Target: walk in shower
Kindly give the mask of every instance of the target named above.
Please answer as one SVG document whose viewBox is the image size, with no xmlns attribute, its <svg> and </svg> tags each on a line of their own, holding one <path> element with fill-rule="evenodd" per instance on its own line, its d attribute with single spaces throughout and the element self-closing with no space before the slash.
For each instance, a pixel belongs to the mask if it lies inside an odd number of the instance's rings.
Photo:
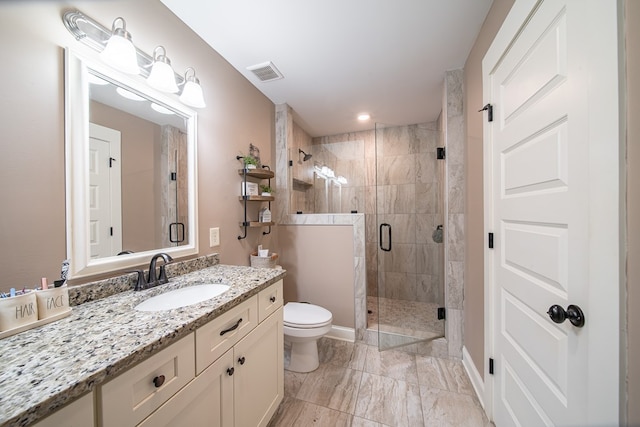
<svg viewBox="0 0 640 427">
<path fill-rule="evenodd" d="M 377 229 L 375 234 L 368 228 L 367 239 L 368 281 L 367 292 L 368 328 L 378 330 L 378 342 L 381 349 L 392 348 L 423 341 L 444 337 L 444 322 L 442 318 L 444 303 L 444 254 L 443 243 L 444 171 L 443 161 L 438 160 L 437 150 L 440 140 L 440 132 L 436 123 L 406 126 L 392 126 L 376 123 L 375 136 L 376 181 L 375 185 L 376 203 L 373 218 Z"/>
<path fill-rule="evenodd" d="M 290 169 L 293 177 L 289 203 L 292 213 L 332 214 L 365 213 L 367 330 L 377 332 L 379 348 L 387 349 L 444 337 L 444 320 L 439 318 L 439 309 L 444 307 L 444 246 L 443 242 L 444 206 L 444 162 L 437 159 L 437 149 L 441 141 L 441 132 L 437 122 L 416 125 L 396 126 L 377 124 L 374 130 L 322 137 L 310 138 L 305 141 L 295 138 L 301 145 L 289 148 Z"/>
</svg>

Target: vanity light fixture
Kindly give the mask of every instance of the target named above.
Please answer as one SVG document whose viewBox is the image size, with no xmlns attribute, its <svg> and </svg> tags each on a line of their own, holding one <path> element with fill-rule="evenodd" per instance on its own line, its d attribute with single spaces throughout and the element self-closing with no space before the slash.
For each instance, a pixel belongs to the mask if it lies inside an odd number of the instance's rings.
<svg viewBox="0 0 640 427">
<path fill-rule="evenodd" d="M 188 68 L 184 77 L 174 72 L 171 66 L 164 47 L 159 46 L 155 49 L 153 57 L 133 46 L 131 35 L 126 29 L 125 20 L 121 17 L 116 18 L 113 22 L 111 31 L 96 21 L 77 10 L 68 10 L 63 15 L 62 19 L 65 26 L 72 35 L 79 41 L 100 53 L 100 57 L 109 65 L 125 73 L 140 75 L 145 78 L 150 86 L 158 90 L 170 93 L 177 93 L 180 86 L 184 86 L 180 99 L 184 104 L 196 108 L 205 108 L 205 104 L 199 80 L 195 76 L 194 68 Z M 188 75 L 191 69 L 194 75 Z"/>
<path fill-rule="evenodd" d="M 195 70 L 190 66 L 185 72 L 184 79 L 185 81 L 182 93 L 178 99 L 185 104 L 197 108 L 202 108 L 206 107 L 203 94 L 203 91 L 199 81 L 195 74 Z M 188 75 L 191 70 L 192 74 Z"/>
<path fill-rule="evenodd" d="M 146 81 L 148 85 L 160 91 L 172 93 L 177 93 L 179 89 L 176 83 L 175 74 L 171 66 L 171 62 L 166 55 L 166 49 L 162 46 L 157 46 L 154 50 L 153 63 L 150 73 Z"/>
<path fill-rule="evenodd" d="M 131 34 L 126 29 L 126 21 L 121 17 L 117 17 L 112 24 L 111 36 L 108 40 L 105 48 L 100 54 L 101 59 L 106 63 L 119 70 L 128 74 L 139 74 L 140 71 L 137 60 L 136 48 L 133 44 Z M 121 23 L 121 27 L 116 26 L 119 20 Z"/>
<path fill-rule="evenodd" d="M 370 119 L 370 114 L 366 113 L 360 113 L 357 117 L 358 120 L 361 121 L 366 121 Z"/>
</svg>

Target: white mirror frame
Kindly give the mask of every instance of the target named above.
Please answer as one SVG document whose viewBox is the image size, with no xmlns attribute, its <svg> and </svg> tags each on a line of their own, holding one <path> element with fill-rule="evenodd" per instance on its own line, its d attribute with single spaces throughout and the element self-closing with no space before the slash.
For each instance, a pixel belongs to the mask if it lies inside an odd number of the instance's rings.
<svg viewBox="0 0 640 427">
<path fill-rule="evenodd" d="M 147 264 L 153 255 L 159 252 L 165 252 L 175 258 L 198 254 L 197 189 L 197 113 L 175 100 L 150 88 L 137 78 L 124 75 L 100 62 L 89 58 L 66 47 L 65 52 L 65 164 L 66 198 L 66 237 L 67 257 L 70 261 L 68 279 L 107 273 Z M 188 211 L 188 245 L 156 249 L 124 255 L 94 259 L 90 259 L 89 233 L 89 97 L 88 68 L 109 78 L 124 86 L 145 94 L 161 105 L 165 105 L 187 117 Z"/>
</svg>

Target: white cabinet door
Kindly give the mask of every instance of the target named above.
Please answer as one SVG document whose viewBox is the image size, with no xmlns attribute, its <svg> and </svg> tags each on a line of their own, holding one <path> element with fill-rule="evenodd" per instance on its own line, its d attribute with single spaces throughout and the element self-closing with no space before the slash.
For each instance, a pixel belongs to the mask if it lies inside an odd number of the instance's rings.
<svg viewBox="0 0 640 427">
<path fill-rule="evenodd" d="M 233 350 L 229 350 L 188 385 L 179 392 L 139 425 L 141 427 L 230 427 L 234 426 L 233 399 L 233 378 L 231 369 L 233 365 Z"/>
<path fill-rule="evenodd" d="M 39 422 L 33 425 L 33 427 L 86 427 L 94 425 L 93 393 L 89 393 L 61 409 Z"/>
<path fill-rule="evenodd" d="M 264 321 L 234 347 L 234 359 L 235 363 L 234 386 L 235 426 L 265 426 L 277 409 L 284 395 L 283 346 L 283 309 L 279 308 L 276 312 Z"/>
</svg>

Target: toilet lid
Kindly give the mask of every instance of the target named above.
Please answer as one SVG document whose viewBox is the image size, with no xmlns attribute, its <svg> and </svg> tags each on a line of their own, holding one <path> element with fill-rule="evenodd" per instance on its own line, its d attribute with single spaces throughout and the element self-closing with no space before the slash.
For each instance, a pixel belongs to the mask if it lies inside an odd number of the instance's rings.
<svg viewBox="0 0 640 427">
<path fill-rule="evenodd" d="M 324 308 L 316 305 L 304 303 L 290 302 L 284 306 L 283 318 L 285 325 L 294 327 L 305 328 L 309 328 L 323 326 L 332 321 L 332 313 Z"/>
</svg>

